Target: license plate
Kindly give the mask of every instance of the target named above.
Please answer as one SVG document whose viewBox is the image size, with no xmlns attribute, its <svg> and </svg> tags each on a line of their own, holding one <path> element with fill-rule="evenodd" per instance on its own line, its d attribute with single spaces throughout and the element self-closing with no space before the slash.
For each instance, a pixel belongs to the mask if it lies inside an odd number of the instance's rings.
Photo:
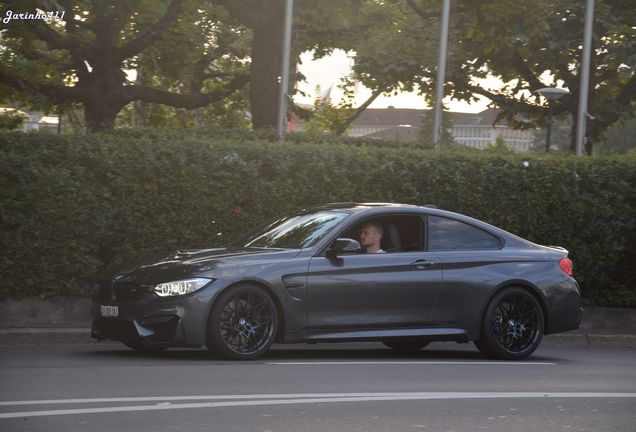
<svg viewBox="0 0 636 432">
<path fill-rule="evenodd" d="M 113 306 L 101 305 L 100 308 L 101 316 L 104 317 L 117 317 L 119 314 L 118 306 Z"/>
</svg>

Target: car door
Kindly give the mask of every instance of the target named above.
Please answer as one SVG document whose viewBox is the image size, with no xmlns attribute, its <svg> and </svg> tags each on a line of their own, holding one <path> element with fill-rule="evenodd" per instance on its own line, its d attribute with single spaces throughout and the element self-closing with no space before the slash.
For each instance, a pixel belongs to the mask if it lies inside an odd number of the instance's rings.
<svg viewBox="0 0 636 432">
<path fill-rule="evenodd" d="M 428 229 L 428 249 L 437 256 L 442 268 L 443 285 L 432 318 L 432 324 L 439 327 L 462 326 L 479 326 L 482 312 L 494 289 L 502 280 L 515 278 L 515 274 L 507 274 L 513 267 L 509 263 L 516 260 L 514 256 L 501 250 L 502 241 L 496 236 L 468 223 L 445 217 L 429 216 L 427 225 Z"/>
<path fill-rule="evenodd" d="M 365 329 L 396 327 L 413 327 L 424 326 L 430 322 L 433 307 L 440 289 L 441 279 L 441 269 L 439 261 L 433 253 L 418 250 L 402 252 L 342 255 L 337 258 L 330 258 L 320 255 L 312 258 L 309 265 L 307 283 L 308 326 L 310 330 L 331 329 Z"/>
</svg>

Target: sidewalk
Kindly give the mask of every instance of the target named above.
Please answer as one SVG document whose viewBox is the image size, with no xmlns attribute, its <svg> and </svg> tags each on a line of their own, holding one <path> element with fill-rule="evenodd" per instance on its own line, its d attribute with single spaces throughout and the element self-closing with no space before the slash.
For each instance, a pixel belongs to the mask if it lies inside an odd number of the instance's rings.
<svg viewBox="0 0 636 432">
<path fill-rule="evenodd" d="M 89 299 L 73 299 L 61 298 L 44 300 L 37 298 L 27 298 L 25 299 L 0 302 L 0 345 L 54 344 L 96 343 L 90 336 L 91 315 Z M 622 308 L 586 308 L 580 328 L 574 331 L 544 337 L 542 344 L 570 346 L 610 346 L 636 348 L 636 309 Z M 100 343 L 109 343 L 107 340 Z"/>
</svg>

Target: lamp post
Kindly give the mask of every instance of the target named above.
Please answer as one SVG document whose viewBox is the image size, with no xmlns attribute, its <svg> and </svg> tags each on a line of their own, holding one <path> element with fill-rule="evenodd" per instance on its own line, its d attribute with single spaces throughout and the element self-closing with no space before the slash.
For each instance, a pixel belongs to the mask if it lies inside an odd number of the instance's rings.
<svg viewBox="0 0 636 432">
<path fill-rule="evenodd" d="M 441 132 L 442 126 L 442 100 L 444 96 L 444 88 L 447 54 L 450 10 L 451 4 L 451 0 L 444 0 L 443 4 L 440 33 L 439 58 L 437 74 L 436 90 L 436 94 L 434 112 L 434 117 L 433 140 L 434 147 L 439 148 L 442 136 Z"/>
<path fill-rule="evenodd" d="M 536 90 L 535 92 L 549 100 L 548 101 L 548 120 L 547 127 L 546 146 L 545 150 L 547 154 L 550 148 L 551 132 L 551 128 L 553 121 L 553 106 L 552 101 L 557 100 L 563 96 L 570 93 L 569 91 L 564 89 L 551 87 L 547 87 Z"/>
<path fill-rule="evenodd" d="M 293 4 L 293 0 L 286 0 L 285 4 L 284 19 L 284 30 L 281 61 L 281 76 L 277 126 L 280 142 L 284 142 L 287 123 L 287 116 L 289 96 L 288 92 L 289 80 L 291 41 Z"/>
</svg>

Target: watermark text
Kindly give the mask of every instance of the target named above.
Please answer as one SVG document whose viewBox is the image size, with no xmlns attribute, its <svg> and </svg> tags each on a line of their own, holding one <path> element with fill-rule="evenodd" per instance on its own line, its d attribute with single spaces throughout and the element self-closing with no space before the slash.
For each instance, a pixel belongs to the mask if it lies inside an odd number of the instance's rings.
<svg viewBox="0 0 636 432">
<path fill-rule="evenodd" d="M 13 20 L 54 20 L 63 19 L 66 11 L 50 11 L 46 12 L 44 11 L 26 12 L 14 13 L 13 11 L 7 10 L 2 21 L 5 25 L 6 24 Z"/>
</svg>

